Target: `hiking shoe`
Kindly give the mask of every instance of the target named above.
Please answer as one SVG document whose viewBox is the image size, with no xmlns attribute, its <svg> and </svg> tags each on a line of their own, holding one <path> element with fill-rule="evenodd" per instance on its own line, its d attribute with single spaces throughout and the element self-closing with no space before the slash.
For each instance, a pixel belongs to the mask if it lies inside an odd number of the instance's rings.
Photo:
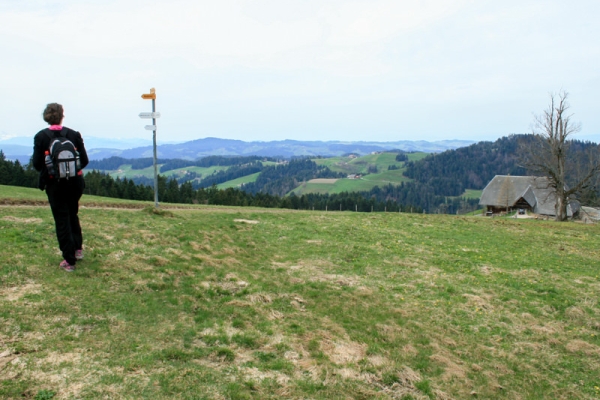
<svg viewBox="0 0 600 400">
<path fill-rule="evenodd" d="M 75 266 L 70 264 L 65 260 L 63 260 L 59 265 L 59 267 L 68 272 L 72 272 L 75 270 Z"/>
<path fill-rule="evenodd" d="M 80 250 L 76 250 L 75 254 L 75 258 L 78 260 L 80 260 L 84 258 L 83 251 L 82 249 L 78 249 Z"/>
</svg>

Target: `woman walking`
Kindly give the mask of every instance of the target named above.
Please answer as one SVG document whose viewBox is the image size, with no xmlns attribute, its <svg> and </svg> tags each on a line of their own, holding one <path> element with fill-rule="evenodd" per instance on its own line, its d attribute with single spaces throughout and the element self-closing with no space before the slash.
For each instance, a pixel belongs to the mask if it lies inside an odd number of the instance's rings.
<svg viewBox="0 0 600 400">
<path fill-rule="evenodd" d="M 43 118 L 50 126 L 38 132 L 34 138 L 34 150 L 32 160 L 34 168 L 40 173 L 39 188 L 46 191 L 55 223 L 56 233 L 60 249 L 64 259 L 58 266 L 68 272 L 74 271 L 77 260 L 83 259 L 82 232 L 78 216 L 79 199 L 81 198 L 85 184 L 82 170 L 89 162 L 82 137 L 80 133 L 62 125 L 64 117 L 64 107 L 56 102 L 47 105 L 43 113 Z M 60 155 L 58 158 L 69 161 L 58 161 L 54 155 L 58 148 L 67 151 L 60 154 L 69 154 L 70 149 L 74 149 L 75 154 L 80 158 L 75 161 Z"/>
</svg>

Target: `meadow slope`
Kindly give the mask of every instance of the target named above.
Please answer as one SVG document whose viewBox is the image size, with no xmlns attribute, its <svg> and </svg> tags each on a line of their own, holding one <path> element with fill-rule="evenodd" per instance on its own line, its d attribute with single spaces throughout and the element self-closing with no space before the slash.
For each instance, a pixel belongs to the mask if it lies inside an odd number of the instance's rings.
<svg viewBox="0 0 600 400">
<path fill-rule="evenodd" d="M 122 202 L 85 196 L 80 214 L 85 237 L 85 258 L 71 275 L 60 270 L 52 217 L 39 191 L 0 186 L 0 240 L 4 249 L 0 256 L 0 398 L 37 398 L 328 399 L 340 398 L 385 399 L 592 399 L 600 397 L 600 311 L 600 229 L 598 225 L 435 215 L 384 213 L 318 212 L 223 207 L 193 206 L 156 213 L 138 208 L 121 208 Z"/>
</svg>

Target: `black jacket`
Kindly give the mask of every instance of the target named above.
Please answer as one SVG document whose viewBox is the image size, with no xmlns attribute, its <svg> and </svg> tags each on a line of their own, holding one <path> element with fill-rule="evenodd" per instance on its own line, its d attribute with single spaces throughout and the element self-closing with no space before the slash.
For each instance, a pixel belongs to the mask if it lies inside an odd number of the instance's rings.
<svg viewBox="0 0 600 400">
<path fill-rule="evenodd" d="M 66 132 L 66 136 L 75 146 L 80 155 L 81 169 L 85 168 L 89 162 L 88 156 L 80 133 L 64 126 L 61 131 L 50 130 L 47 128 L 40 131 L 34 136 L 34 144 L 32 160 L 33 167 L 40 172 L 40 181 L 39 185 L 42 191 L 49 181 L 49 176 L 45 164 L 45 151 L 49 150 L 51 140 L 46 132 L 50 132 L 53 137 L 60 137 L 63 131 Z"/>
</svg>

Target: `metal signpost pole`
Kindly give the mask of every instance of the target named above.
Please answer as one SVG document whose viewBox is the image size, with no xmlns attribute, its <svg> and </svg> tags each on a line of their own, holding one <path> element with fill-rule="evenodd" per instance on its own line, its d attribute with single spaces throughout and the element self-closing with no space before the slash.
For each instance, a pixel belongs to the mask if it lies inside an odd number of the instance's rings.
<svg viewBox="0 0 600 400">
<path fill-rule="evenodd" d="M 143 112 L 139 114 L 140 118 L 152 118 L 152 125 L 146 125 L 144 129 L 153 131 L 153 154 L 154 176 L 154 192 L 155 208 L 159 208 L 158 197 L 158 184 L 157 161 L 157 155 L 156 132 L 157 129 L 156 124 L 156 119 L 160 117 L 160 113 L 156 112 L 155 102 L 156 96 L 155 89 L 151 87 L 150 93 L 146 94 L 142 94 L 142 99 L 152 99 L 152 113 Z"/>
<path fill-rule="evenodd" d="M 156 113 L 155 104 L 155 97 L 152 100 L 152 114 L 153 112 L 152 125 L 154 126 L 153 133 L 153 154 L 154 176 L 154 194 L 155 208 L 159 208 L 158 197 L 158 185 L 157 162 L 157 154 L 156 131 L 156 124 L 155 111 Z"/>
</svg>

